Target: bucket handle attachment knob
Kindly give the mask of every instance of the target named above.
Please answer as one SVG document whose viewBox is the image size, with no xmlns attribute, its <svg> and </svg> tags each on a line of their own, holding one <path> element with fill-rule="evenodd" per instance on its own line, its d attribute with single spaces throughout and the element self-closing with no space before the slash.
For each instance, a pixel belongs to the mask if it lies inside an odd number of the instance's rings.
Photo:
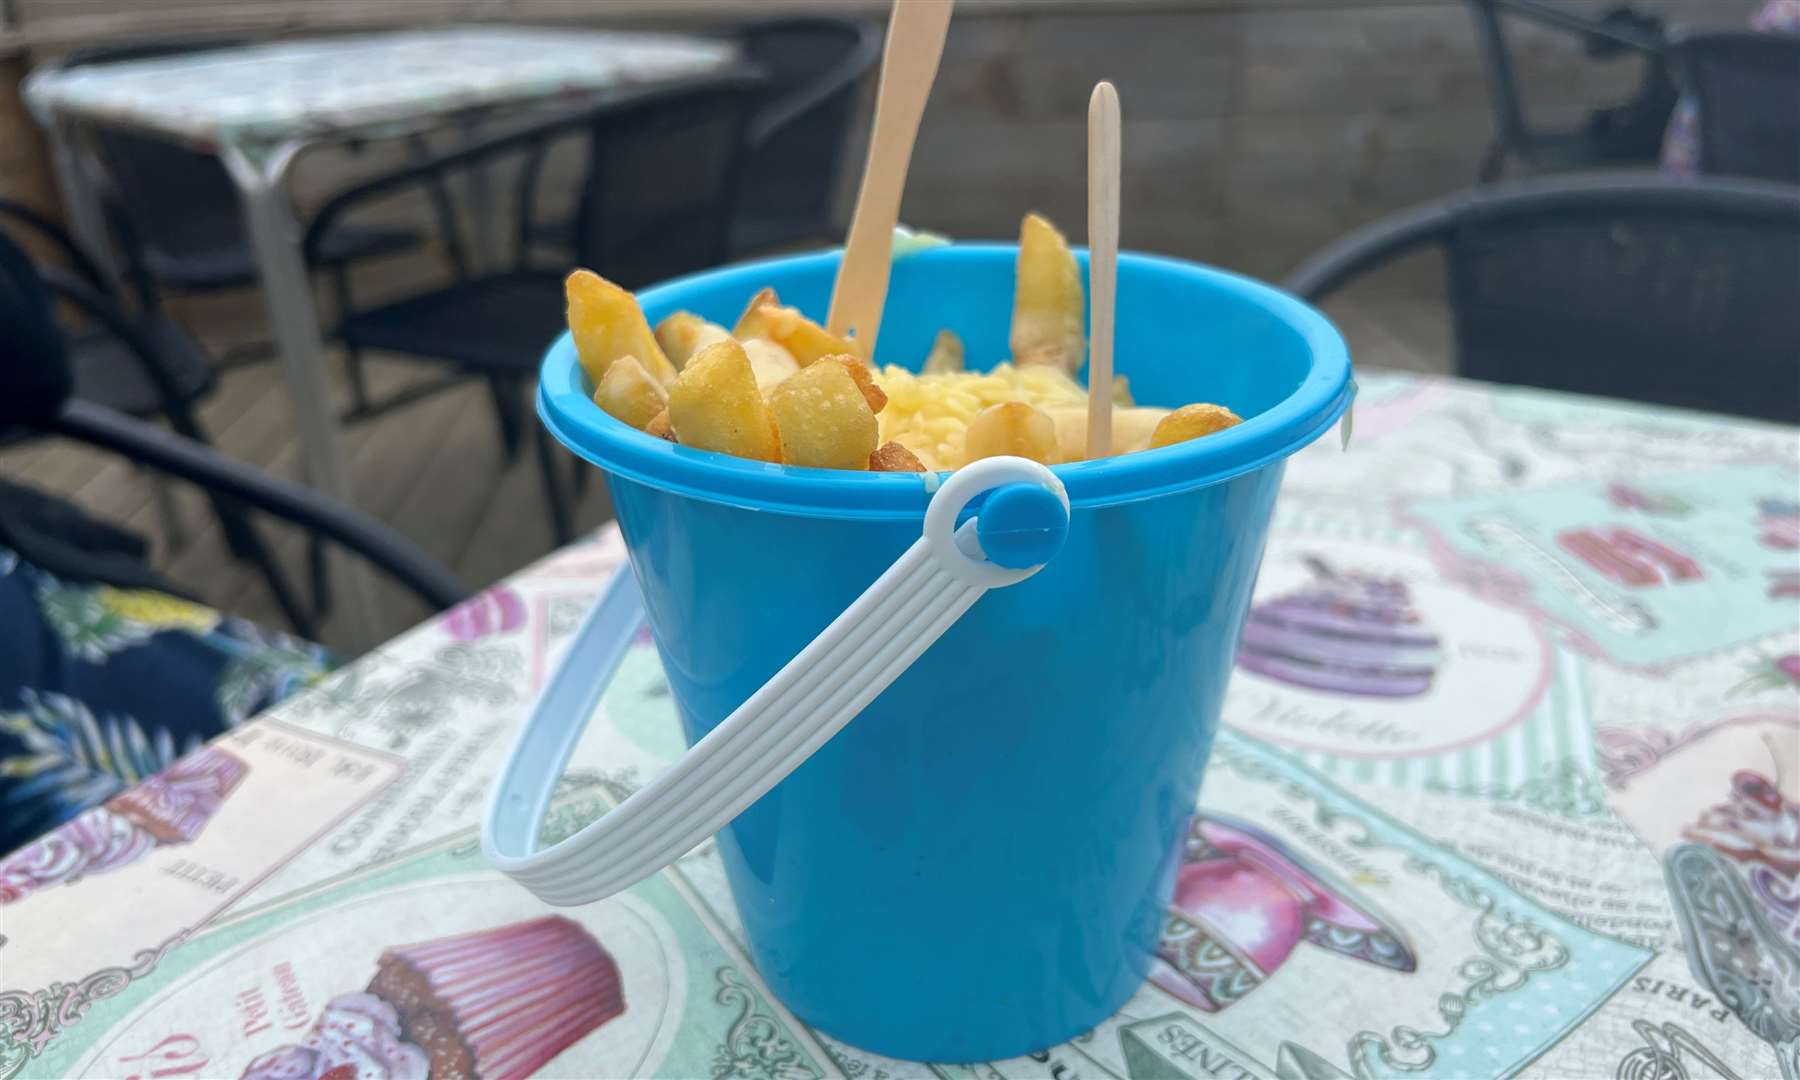
<svg viewBox="0 0 1800 1080">
<path fill-rule="evenodd" d="M 538 834 L 556 784 L 594 709 L 643 620 L 643 602 L 632 568 L 622 565 L 587 616 L 508 755 L 484 816 L 481 848 L 490 862 L 549 903 L 568 907 L 615 894 L 664 868 L 723 827 L 812 755 L 890 685 L 986 592 L 1030 578 L 1060 547 L 1068 525 L 1069 502 L 1061 482 L 1044 465 L 1014 456 L 979 459 L 957 471 L 935 492 L 927 508 L 921 536 L 817 637 L 674 764 L 593 823 L 546 849 L 537 851 Z M 971 501 L 989 495 L 978 515 L 957 527 L 957 519 Z"/>
</svg>

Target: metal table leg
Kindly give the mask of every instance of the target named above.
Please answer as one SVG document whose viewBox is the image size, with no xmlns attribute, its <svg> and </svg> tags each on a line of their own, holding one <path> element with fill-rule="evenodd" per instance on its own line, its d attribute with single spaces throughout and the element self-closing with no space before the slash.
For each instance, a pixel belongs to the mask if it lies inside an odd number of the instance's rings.
<svg viewBox="0 0 1800 1080">
<path fill-rule="evenodd" d="M 83 157 L 79 131 L 74 123 L 52 114 L 37 114 L 34 108 L 34 114 L 51 147 L 56 184 L 66 212 L 70 230 L 83 249 L 109 279 L 108 284 L 118 288 L 122 280 L 109 239 L 102 202 Z"/>
<path fill-rule="evenodd" d="M 257 162 L 232 145 L 224 148 L 220 157 L 240 191 L 243 213 L 256 260 L 269 321 L 289 393 L 308 483 L 320 491 L 347 504 L 352 502 L 349 478 L 339 439 L 339 426 L 325 374 L 325 358 L 311 284 L 301 249 L 301 232 L 285 184 L 290 165 L 304 144 L 288 142 Z M 334 550 L 335 574 L 358 646 L 377 643 L 376 617 L 367 567 Z"/>
<path fill-rule="evenodd" d="M 470 267 L 476 274 L 494 272 L 501 267 L 498 209 L 494 199 L 495 183 L 494 165 L 490 162 L 475 165 L 466 169 L 464 175 L 474 249 L 470 254 Z M 465 143 L 473 143 L 481 133 L 478 122 L 471 118 L 459 125 Z"/>
<path fill-rule="evenodd" d="M 95 187 L 90 165 L 85 159 L 81 133 L 76 124 L 33 106 L 33 116 L 50 144 L 57 187 L 73 237 L 116 291 L 122 283 L 122 275 L 113 256 L 102 201 Z M 186 547 L 188 536 L 172 494 L 169 479 L 161 472 L 149 472 L 142 477 L 150 485 L 159 524 L 172 552 Z"/>
</svg>

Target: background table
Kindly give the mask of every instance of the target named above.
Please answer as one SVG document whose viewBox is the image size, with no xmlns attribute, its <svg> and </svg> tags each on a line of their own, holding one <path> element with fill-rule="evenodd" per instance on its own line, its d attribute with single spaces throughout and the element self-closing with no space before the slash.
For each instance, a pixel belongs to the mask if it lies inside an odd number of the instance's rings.
<svg viewBox="0 0 1800 1080">
<path fill-rule="evenodd" d="M 239 189 L 271 327 L 292 401 L 308 482 L 331 496 L 352 501 L 326 381 L 318 317 L 300 244 L 302 231 L 285 187 L 291 166 L 303 150 L 326 141 L 389 136 L 486 110 L 690 77 L 735 63 L 734 45 L 703 39 L 647 34 L 478 26 L 336 37 L 229 48 L 186 55 L 34 73 L 25 83 L 26 97 L 51 137 L 59 180 L 74 228 L 89 251 L 109 250 L 100 205 L 77 149 L 79 126 L 89 123 L 127 128 L 218 155 Z M 370 626 L 367 588 L 344 589 Z M 486 220 L 492 207 L 477 206 L 476 221 Z"/>
<path fill-rule="evenodd" d="M 1800 977 L 1800 504 L 1800 439 L 1793 430 L 1446 381 L 1366 376 L 1350 450 L 1328 437 L 1292 461 L 1258 589 L 1254 616 L 1203 790 L 1187 861 L 1286 877 L 1249 911 L 1222 910 L 1203 889 L 1172 904 L 1156 978 L 1100 1029 L 1028 1059 L 939 1068 L 876 1058 L 807 1029 L 765 991 L 750 964 L 713 842 L 620 897 L 565 912 L 613 956 L 626 1007 L 543 1067 L 553 1076 L 1150 1077 L 1768 1077 L 1794 1074 Z M 191 797 L 180 835 L 148 835 L 128 797 L 0 864 L 0 1075 L 238 1075 L 255 1056 L 300 1041 L 332 996 L 364 988 L 388 947 L 535 919 L 549 910 L 481 862 L 473 829 L 510 737 L 623 546 L 608 529 L 392 643 L 185 762 Z M 647 636 L 626 659 L 570 769 L 547 832 L 563 836 L 632 790 L 683 749 L 667 686 Z M 1289 632 L 1306 600 L 1332 601 L 1360 627 L 1350 639 Z"/>
</svg>

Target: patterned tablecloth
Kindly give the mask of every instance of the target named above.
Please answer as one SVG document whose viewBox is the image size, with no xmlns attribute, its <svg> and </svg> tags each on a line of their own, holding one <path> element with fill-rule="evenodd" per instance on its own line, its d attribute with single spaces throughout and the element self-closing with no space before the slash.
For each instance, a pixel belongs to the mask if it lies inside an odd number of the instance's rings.
<svg viewBox="0 0 1800 1080">
<path fill-rule="evenodd" d="M 536 954 L 578 958 L 581 986 L 510 1060 L 512 1075 L 722 1077 L 1180 1078 L 1488 1077 L 1760 1078 L 1794 1074 L 1800 1028 L 1800 443 L 1794 430 L 1445 381 L 1368 376 L 1349 452 L 1328 437 L 1293 461 L 1184 863 L 1282 879 L 1248 906 L 1204 888 L 1173 900 L 1153 977 L 1112 1021 L 1047 1053 L 982 1066 L 936 1067 L 879 1059 L 808 1030 L 767 993 L 751 966 L 713 844 L 617 898 L 559 914 L 483 865 L 473 831 L 490 781 L 529 702 L 622 549 L 614 532 L 565 550 L 405 637 L 0 866 L 0 1076 L 235 1076 L 359 1061 L 401 1075 L 456 1022 L 417 995 L 418 967 L 468 956 L 476 969 L 516 973 Z M 683 748 L 657 655 L 646 640 L 626 660 L 569 772 L 549 832 L 562 836 L 630 791 Z M 502 986 L 510 1016 L 530 1022 L 530 993 Z M 1337 613 L 1332 634 L 1309 617 Z"/>
<path fill-rule="evenodd" d="M 48 70 L 27 79 L 26 93 L 36 107 L 153 132 L 205 149 L 234 144 L 253 150 L 297 139 L 311 139 L 482 107 L 667 80 L 718 69 L 735 60 L 737 50 L 728 43 L 652 34 L 476 25 L 274 43 L 114 64 Z"/>
</svg>

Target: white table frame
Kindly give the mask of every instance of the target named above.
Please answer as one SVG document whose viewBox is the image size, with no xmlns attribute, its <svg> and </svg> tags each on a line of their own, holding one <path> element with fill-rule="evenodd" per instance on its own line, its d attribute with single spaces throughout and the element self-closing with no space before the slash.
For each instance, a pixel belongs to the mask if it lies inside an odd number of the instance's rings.
<svg viewBox="0 0 1800 1080">
<path fill-rule="evenodd" d="M 288 391 L 306 482 L 324 495 L 348 504 L 354 503 L 347 463 L 340 440 L 341 429 L 326 375 L 326 349 L 302 244 L 302 227 L 286 186 L 294 161 L 317 140 L 297 139 L 279 143 L 258 163 L 233 145 L 224 146 L 218 155 L 238 189 L 273 341 Z M 105 256 L 110 250 L 100 196 L 93 188 L 90 169 L 82 163 L 81 127 L 87 120 L 58 114 L 40 118 L 51 143 L 58 185 L 74 233 L 84 249 L 100 256 L 105 271 L 117 277 L 117 269 Z M 348 627 L 360 646 L 376 641 L 378 624 L 368 568 L 335 550 L 331 556 L 331 575 L 343 586 L 337 590 L 347 607 Z"/>
<path fill-rule="evenodd" d="M 239 192 L 246 231 L 251 243 L 271 331 L 289 393 L 307 483 L 323 494 L 348 504 L 354 503 L 348 468 L 339 437 L 340 427 L 325 369 L 326 349 L 302 244 L 302 225 L 286 187 L 295 161 L 306 149 L 352 136 L 388 137 L 538 103 L 542 97 L 521 96 L 478 107 L 421 113 L 404 119 L 388 118 L 368 129 L 352 124 L 337 130 L 312 132 L 260 146 L 254 157 L 232 142 L 216 151 Z M 75 235 L 87 250 L 103 257 L 110 251 L 102 204 L 83 159 L 82 133 L 85 125 L 112 126 L 108 117 L 73 113 L 53 105 L 32 110 L 51 143 L 58 185 Z M 351 631 L 361 646 L 375 644 L 377 623 L 368 568 L 339 552 L 332 553 L 334 577 L 342 584 Z M 144 134 L 180 142 L 173 133 L 133 127 Z M 117 278 L 117 268 L 107 264 L 106 270 Z"/>
</svg>

